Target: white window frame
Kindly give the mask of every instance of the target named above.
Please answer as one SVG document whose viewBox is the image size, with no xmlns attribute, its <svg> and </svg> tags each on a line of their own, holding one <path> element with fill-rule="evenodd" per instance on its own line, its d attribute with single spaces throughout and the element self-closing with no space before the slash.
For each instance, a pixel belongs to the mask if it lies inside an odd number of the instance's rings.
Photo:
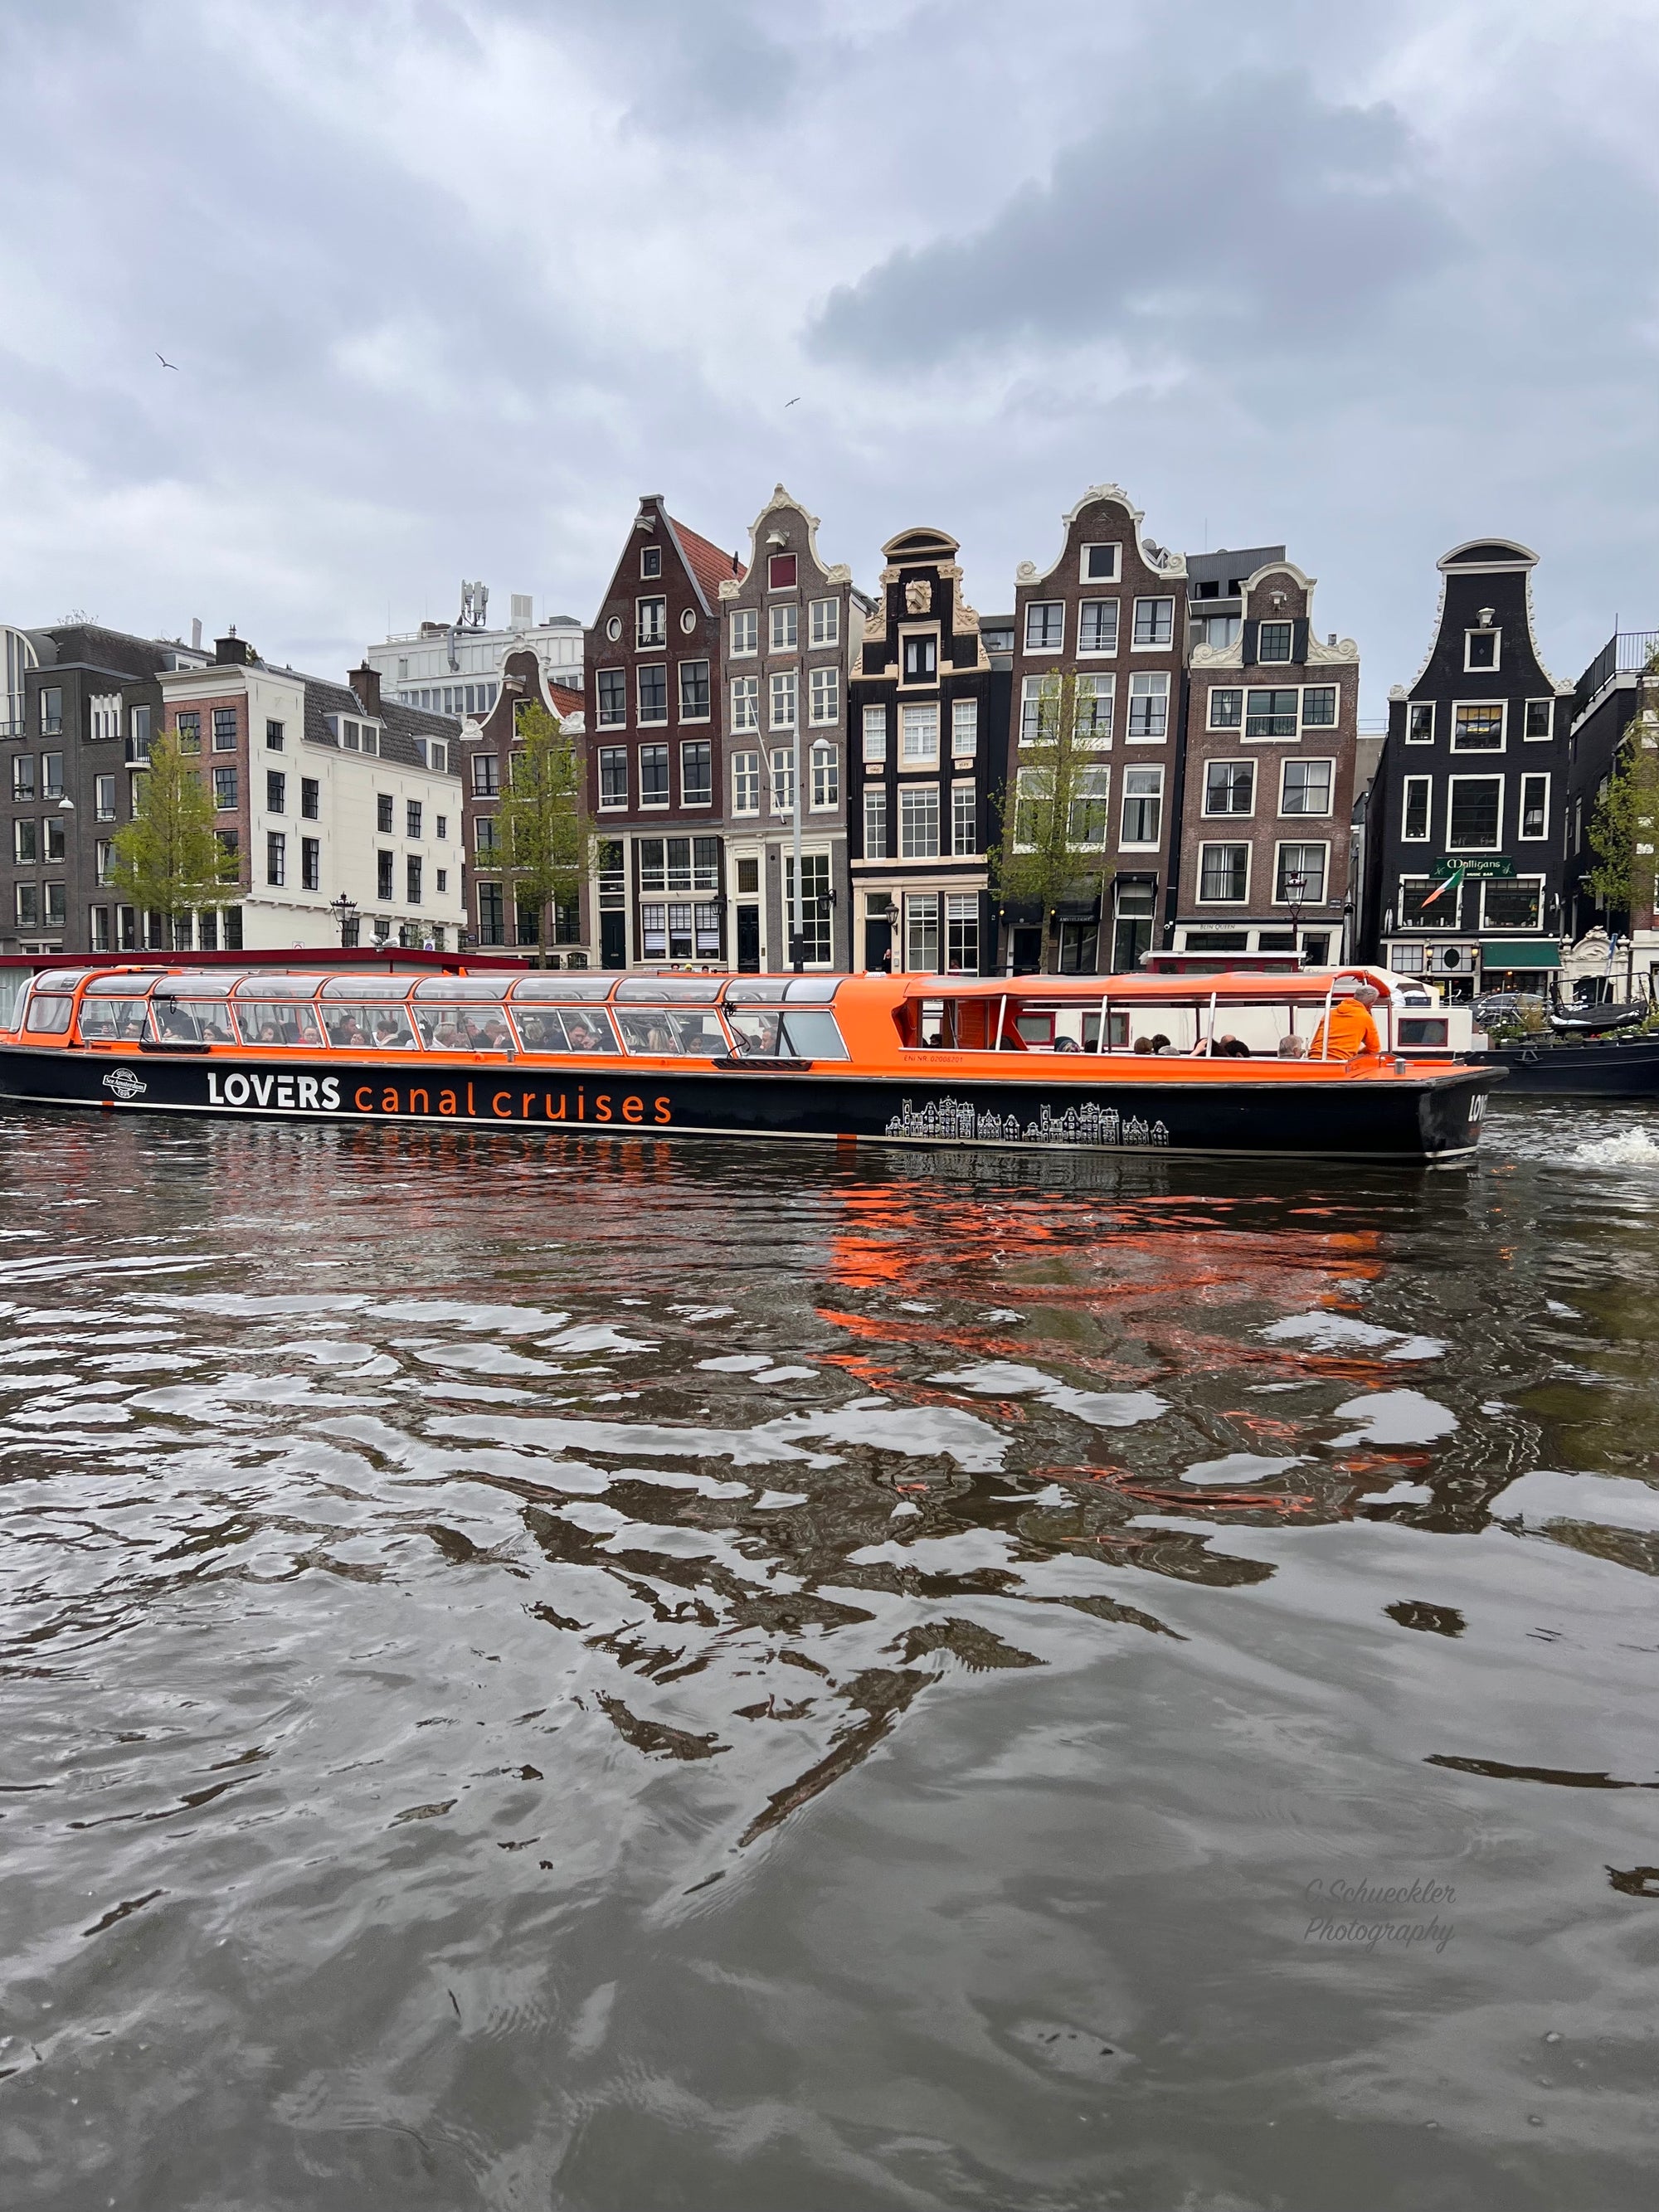
<svg viewBox="0 0 1659 2212">
<path fill-rule="evenodd" d="M 1517 842 L 1543 842 L 1548 839 L 1551 799 L 1551 776 L 1547 771 L 1524 771 L 1521 776 L 1516 834 Z M 1527 793 L 1528 785 L 1541 785 L 1543 788 L 1543 828 L 1529 833 L 1524 826 L 1527 816 Z"/>
<path fill-rule="evenodd" d="M 902 860 L 936 860 L 941 858 L 939 788 L 936 782 L 901 787 L 899 793 L 899 859 Z M 931 848 L 923 848 L 913 844 L 919 819 L 925 817 L 930 799 L 932 804 Z"/>
<path fill-rule="evenodd" d="M 666 597 L 661 594 L 641 595 L 636 599 L 635 640 L 636 650 L 652 650 L 666 647 L 668 632 Z M 660 609 L 661 617 L 660 626 L 648 635 L 645 627 L 646 610 L 651 607 Z"/>
<path fill-rule="evenodd" d="M 1542 933 L 1544 918 L 1547 878 L 1542 874 L 1527 873 L 1507 878 L 1483 878 L 1480 884 L 1480 928 L 1483 933 L 1529 930 Z M 1538 902 L 1538 919 L 1531 924 L 1488 922 L 1486 916 L 1486 902 L 1488 891 L 1493 889 L 1510 889 L 1527 886 L 1534 889 Z"/>
<path fill-rule="evenodd" d="M 733 732 L 758 732 L 760 726 L 760 678 L 756 676 L 738 676 L 731 679 L 731 727 Z"/>
<path fill-rule="evenodd" d="M 1125 734 L 1126 744 L 1164 744 L 1169 741 L 1171 690 L 1168 672 L 1136 672 L 1131 674 L 1127 725 Z M 1134 727 L 1136 699 L 1146 697 L 1161 697 L 1164 702 L 1164 726 L 1158 733 L 1137 732 Z"/>
<path fill-rule="evenodd" d="M 1115 725 L 1115 672 L 1080 672 L 1078 678 L 1079 714 L 1074 736 L 1077 743 L 1094 750 L 1109 750 L 1113 747 Z M 1081 724 L 1081 705 L 1085 684 L 1091 685 L 1095 710 L 1093 721 L 1085 732 Z"/>
<path fill-rule="evenodd" d="M 1279 786 L 1278 818 L 1294 820 L 1329 820 L 1334 816 L 1336 763 L 1334 757 L 1290 755 L 1281 757 Z M 1328 771 L 1327 805 L 1320 810 L 1288 811 L 1285 803 L 1290 770 L 1293 766 L 1304 769 L 1322 765 Z"/>
<path fill-rule="evenodd" d="M 812 726 L 838 726 L 841 717 L 841 670 L 836 665 L 812 667 L 809 672 L 809 721 Z"/>
<path fill-rule="evenodd" d="M 888 750 L 888 709 L 884 704 L 872 705 L 866 704 L 862 712 L 861 733 L 863 762 L 867 765 L 885 765 Z"/>
<path fill-rule="evenodd" d="M 1434 701 L 1408 701 L 1407 709 L 1405 744 L 1415 745 L 1432 744 L 1435 739 L 1437 705 Z M 1418 714 L 1426 715 L 1426 732 L 1420 735 L 1413 733 L 1413 721 Z"/>
<path fill-rule="evenodd" d="M 1073 816 L 1066 824 L 1067 838 L 1079 850 L 1104 853 L 1108 848 L 1111 830 L 1110 800 L 1111 764 L 1104 760 L 1092 760 L 1077 766 L 1071 809 L 1074 810 L 1079 804 L 1099 806 L 1099 835 L 1091 837 L 1075 835 L 1077 825 Z M 1084 786 L 1092 781 L 1098 787 L 1085 791 Z"/>
<path fill-rule="evenodd" d="M 1027 602 L 1024 615 L 1023 653 L 1025 657 L 1046 657 L 1063 653 L 1065 650 L 1066 620 L 1066 604 L 1063 599 L 1033 599 Z M 1058 635 L 1053 643 L 1033 643 L 1033 619 L 1040 614 L 1045 616 L 1056 611 L 1059 617 Z"/>
<path fill-rule="evenodd" d="M 1118 848 L 1119 851 L 1156 852 L 1161 849 L 1165 787 L 1164 768 L 1163 763 L 1131 764 L 1125 762 L 1120 787 L 1119 829 Z M 1158 811 L 1158 835 L 1149 840 L 1129 841 L 1124 832 L 1124 819 L 1127 805 L 1132 801 L 1143 802 L 1150 799 L 1156 800 Z M 1131 790 L 1130 779 L 1148 775 L 1155 775 L 1158 781 L 1156 792 Z"/>
<path fill-rule="evenodd" d="M 1331 841 L 1310 838 L 1275 840 L 1273 864 L 1273 906 L 1289 907 L 1294 905 L 1322 907 L 1328 904 L 1330 879 Z M 1317 898 L 1306 895 L 1298 902 L 1279 897 L 1280 855 L 1293 846 L 1300 849 L 1318 849 L 1322 856 L 1320 895 Z"/>
<path fill-rule="evenodd" d="M 769 678 L 769 731 L 792 731 L 796 727 L 799 708 L 799 688 L 798 672 L 793 668 L 773 672 Z"/>
<path fill-rule="evenodd" d="M 936 689 L 939 682 L 942 655 L 942 635 L 936 623 L 922 626 L 901 629 L 898 640 L 899 681 L 901 685 L 916 689 Z M 930 642 L 933 647 L 933 665 L 931 672 L 913 676 L 908 672 L 906 664 L 908 647 L 918 641 Z"/>
<path fill-rule="evenodd" d="M 670 719 L 668 663 L 653 662 L 635 667 L 635 726 L 641 730 L 666 728 Z M 643 708 L 642 694 L 644 676 L 647 673 L 659 673 L 663 680 L 663 710 L 660 715 L 647 715 Z"/>
<path fill-rule="evenodd" d="M 1402 809 L 1401 819 L 1401 841 L 1429 843 L 1432 837 L 1433 788 L 1434 780 L 1431 775 L 1407 775 L 1402 780 Z M 1425 797 L 1423 812 L 1423 827 L 1420 832 L 1413 832 L 1408 826 L 1411 817 L 1411 795 L 1413 787 L 1420 787 Z"/>
<path fill-rule="evenodd" d="M 762 755 L 758 750 L 743 749 L 732 754 L 732 812 L 736 817 L 755 817 L 761 813 Z"/>
<path fill-rule="evenodd" d="M 954 699 L 951 705 L 951 753 L 952 761 L 971 760 L 976 757 L 978 747 L 979 702 L 976 696 Z"/>
<path fill-rule="evenodd" d="M 1096 598 L 1091 596 L 1081 601 L 1079 607 L 1077 653 L 1079 659 L 1117 658 L 1121 641 L 1121 598 Z M 1096 607 L 1113 609 L 1112 642 L 1109 645 L 1085 644 L 1085 614 L 1086 610 Z M 1097 623 L 1097 634 L 1103 625 Z"/>
<path fill-rule="evenodd" d="M 1496 774 L 1451 775 L 1447 778 L 1446 795 L 1445 834 L 1443 849 L 1447 855 L 1502 851 L 1504 841 L 1504 820 L 1505 810 L 1505 778 L 1501 771 Z M 1496 781 L 1499 787 L 1499 800 L 1496 829 L 1492 842 L 1485 846 L 1455 845 L 1452 842 L 1452 820 L 1456 787 L 1462 783 Z"/>
<path fill-rule="evenodd" d="M 1340 726 L 1342 709 L 1341 686 L 1334 682 L 1321 682 L 1301 686 L 1298 704 L 1298 724 L 1301 732 L 1329 731 L 1334 732 Z M 1333 697 L 1334 711 L 1330 721 L 1309 722 L 1307 710 L 1308 696 L 1313 692 L 1329 692 Z"/>
<path fill-rule="evenodd" d="M 780 600 L 769 605 L 769 653 L 799 651 L 799 602 L 794 600 Z"/>
<path fill-rule="evenodd" d="M 1522 742 L 1549 743 L 1553 734 L 1553 716 L 1554 701 L 1552 697 L 1529 698 L 1523 702 L 1522 722 Z M 1542 706 L 1546 709 L 1544 731 L 1535 735 L 1527 728 L 1531 709 L 1535 706 Z"/>
<path fill-rule="evenodd" d="M 1079 580 L 1085 585 L 1118 583 L 1121 582 L 1121 544 L 1118 541 L 1085 541 L 1079 547 Z M 1089 556 L 1092 552 L 1107 551 L 1111 556 L 1108 573 L 1091 573 Z"/>
<path fill-rule="evenodd" d="M 820 739 L 811 745 L 810 757 L 810 812 L 834 811 L 840 805 L 839 748 L 832 743 Z"/>
<path fill-rule="evenodd" d="M 1133 601 L 1131 634 L 1128 649 L 1133 653 L 1169 653 L 1175 647 L 1175 596 L 1170 592 L 1138 595 Z M 1167 606 L 1170 611 L 1170 635 L 1161 642 L 1139 642 L 1136 635 L 1140 624 L 1140 611 L 1142 607 Z"/>
<path fill-rule="evenodd" d="M 121 735 L 122 695 L 118 692 L 108 695 L 95 695 L 89 699 L 89 737 L 91 741 L 114 740 Z"/>
<path fill-rule="evenodd" d="M 901 769 L 937 769 L 939 763 L 939 709 L 936 704 L 905 705 L 901 709 L 901 736 L 899 765 Z M 932 744 L 926 751 L 912 748 L 912 732 L 922 732 L 927 718 L 932 718 Z"/>
<path fill-rule="evenodd" d="M 672 750 L 665 738 L 636 749 L 635 761 L 640 771 L 638 779 L 639 806 L 641 811 L 662 811 L 672 806 Z M 663 796 L 659 797 L 647 797 L 644 771 L 645 754 L 660 750 L 664 757 Z"/>
<path fill-rule="evenodd" d="M 751 607 L 733 610 L 730 614 L 728 625 L 729 653 L 732 658 L 751 657 L 758 655 L 758 610 Z M 740 634 L 747 638 L 747 642 L 740 643 L 738 640 Z"/>
<path fill-rule="evenodd" d="M 1461 757 L 1494 758 L 1507 751 L 1507 697 L 1496 700 L 1461 700 L 1451 702 L 1449 737 L 1449 751 Z M 1498 743 L 1494 746 L 1465 746 L 1458 743 L 1458 716 L 1466 708 L 1477 708 L 1484 712 L 1494 706 L 1499 709 Z"/>
<path fill-rule="evenodd" d="M 1465 629 L 1465 659 L 1463 665 L 1463 672 L 1497 673 L 1502 669 L 1502 627 L 1495 624 L 1489 629 L 1476 626 Z M 1470 657 L 1472 641 L 1477 637 L 1490 637 L 1493 641 L 1493 656 L 1490 663 L 1476 663 Z"/>
<path fill-rule="evenodd" d="M 953 858 L 975 856 L 977 853 L 977 787 L 972 780 L 957 780 L 951 786 L 951 854 Z"/>
<path fill-rule="evenodd" d="M 1273 667 L 1294 665 L 1295 620 L 1278 616 L 1258 619 L 1256 636 L 1257 640 L 1255 665 Z M 1261 633 L 1266 629 L 1282 629 L 1288 633 L 1286 651 L 1281 655 L 1268 656 L 1261 650 Z"/>
<path fill-rule="evenodd" d="M 1194 883 L 1194 903 L 1235 909 L 1249 905 L 1254 853 L 1251 840 L 1237 838 L 1200 840 L 1197 848 Z M 1244 889 L 1240 896 L 1220 899 L 1206 896 L 1203 889 L 1206 853 L 1212 849 L 1236 849 L 1242 847 L 1245 855 Z"/>
<path fill-rule="evenodd" d="M 840 602 L 837 597 L 813 599 L 809 605 L 809 649 L 816 650 L 836 647 L 840 641 Z"/>
<path fill-rule="evenodd" d="M 886 787 L 883 784 L 872 784 L 866 787 L 864 796 L 864 859 L 886 860 L 891 857 L 890 808 Z M 875 841 L 879 846 L 879 850 L 872 850 L 872 831 L 879 830 Z"/>
<path fill-rule="evenodd" d="M 676 664 L 678 680 L 677 697 L 677 719 L 682 725 L 698 726 L 712 720 L 713 681 L 708 679 L 705 685 L 709 702 L 701 713 L 687 710 L 685 705 L 684 672 L 687 668 L 701 665 L 707 671 L 708 678 L 712 679 L 714 673 L 708 655 L 699 655 Z"/>
<path fill-rule="evenodd" d="M 769 754 L 769 792 L 773 812 L 786 817 L 793 817 L 793 751 L 792 747 L 772 747 Z"/>
<path fill-rule="evenodd" d="M 1237 732 L 1242 742 L 1244 720 L 1244 687 L 1241 684 L 1225 684 L 1212 685 L 1206 696 L 1206 726 L 1207 730 L 1226 732 Z M 1218 721 L 1215 718 L 1215 702 L 1218 697 L 1230 695 L 1236 696 L 1237 702 L 1237 716 L 1231 721 Z"/>
<path fill-rule="evenodd" d="M 1257 787 L 1257 762 L 1252 758 L 1236 758 L 1218 755 L 1206 757 L 1203 763 L 1205 779 L 1200 815 L 1201 821 L 1254 821 Z M 1209 805 L 1209 771 L 1215 766 L 1247 769 L 1249 773 L 1249 805 L 1241 812 L 1229 808 L 1225 812 L 1212 810 Z"/>
</svg>

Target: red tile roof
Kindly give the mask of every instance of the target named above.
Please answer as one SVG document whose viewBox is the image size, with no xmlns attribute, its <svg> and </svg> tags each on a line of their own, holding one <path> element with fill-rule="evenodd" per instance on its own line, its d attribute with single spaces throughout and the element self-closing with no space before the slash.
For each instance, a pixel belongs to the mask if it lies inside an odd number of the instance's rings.
<svg viewBox="0 0 1659 2212">
<path fill-rule="evenodd" d="M 562 715 L 583 712 L 585 704 L 583 692 L 549 679 L 547 689 L 554 708 Z"/>
<path fill-rule="evenodd" d="M 690 569 L 711 611 L 717 605 L 720 582 L 741 578 L 745 571 L 733 555 L 725 552 L 682 523 L 669 516 L 669 523 L 687 566 Z"/>
</svg>

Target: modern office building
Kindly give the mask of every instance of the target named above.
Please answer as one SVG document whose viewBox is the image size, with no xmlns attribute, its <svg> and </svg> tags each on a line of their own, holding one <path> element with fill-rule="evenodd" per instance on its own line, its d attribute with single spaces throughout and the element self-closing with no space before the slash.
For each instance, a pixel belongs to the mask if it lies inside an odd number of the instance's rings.
<svg viewBox="0 0 1659 2212">
<path fill-rule="evenodd" d="M 480 586 L 465 586 L 464 618 L 450 624 L 425 620 L 416 631 L 393 634 L 363 651 L 362 664 L 380 675 L 382 696 L 389 702 L 461 719 L 483 717 L 497 703 L 507 655 L 526 651 L 533 653 L 546 680 L 580 690 L 582 681 L 582 623 L 576 617 L 555 613 L 535 621 L 531 595 L 511 595 L 511 620 L 507 627 L 487 627 L 488 595 Z"/>
</svg>

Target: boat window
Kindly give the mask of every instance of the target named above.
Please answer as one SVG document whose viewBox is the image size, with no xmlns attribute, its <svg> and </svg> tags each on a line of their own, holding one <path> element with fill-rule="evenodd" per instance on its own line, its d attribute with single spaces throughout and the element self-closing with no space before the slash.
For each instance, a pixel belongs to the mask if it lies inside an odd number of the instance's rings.
<svg viewBox="0 0 1659 2212">
<path fill-rule="evenodd" d="M 323 1042 L 313 1006 L 308 1004 L 239 1000 L 234 1011 L 244 1044 L 317 1048 Z"/>
<path fill-rule="evenodd" d="M 416 1039 L 404 1006 L 395 1004 L 345 1005 L 325 1002 L 320 1012 L 330 1046 L 337 1049 L 356 1051 L 416 1049 Z"/>
<path fill-rule="evenodd" d="M 80 1036 L 84 1042 L 133 1042 L 149 1035 L 145 1017 L 147 1002 L 143 998 L 88 998 L 83 999 L 79 1018 Z"/>
<path fill-rule="evenodd" d="M 413 1010 L 422 1043 L 429 1050 L 449 1053 L 510 1053 L 515 1047 L 504 1015 L 499 1005 L 475 1003 L 417 1006 Z"/>
<path fill-rule="evenodd" d="M 210 1044 L 230 1044 L 235 1042 L 228 1006 L 221 1000 L 192 1000 L 168 1002 L 159 999 L 152 1002 L 155 1019 L 159 1034 Z M 175 1030 L 167 1025 L 176 1012 L 190 1023 L 192 1028 Z"/>
<path fill-rule="evenodd" d="M 380 1001 L 404 1000 L 410 988 L 407 979 L 379 974 L 371 975 L 342 976 L 331 977 L 323 984 L 318 996 L 324 1000 L 343 1000 Z"/>
<path fill-rule="evenodd" d="M 72 993 L 78 984 L 88 978 L 88 970 L 66 970 L 63 971 L 46 971 L 37 975 L 34 980 L 36 991 L 46 994 Z"/>
<path fill-rule="evenodd" d="M 91 977 L 87 983 L 83 997 L 88 999 L 102 996 L 129 998 L 143 996 L 149 991 L 152 978 L 157 971 L 141 971 L 137 973 L 102 974 Z"/>
<path fill-rule="evenodd" d="M 728 1012 L 728 1023 L 740 1054 L 756 1057 L 778 1057 L 781 1052 L 782 1009 L 758 1007 Z"/>
<path fill-rule="evenodd" d="M 471 1004 L 475 1008 L 481 1001 L 498 1001 L 505 998 L 512 985 L 513 978 L 491 979 L 481 976 L 428 976 L 417 982 L 412 995 L 418 1003 Z"/>
<path fill-rule="evenodd" d="M 44 995 L 37 989 L 30 1001 L 25 1025 L 27 1032 L 52 1034 L 68 1031 L 74 1000 L 67 996 Z"/>
<path fill-rule="evenodd" d="M 515 1009 L 516 1025 L 526 1051 L 552 1053 L 613 1054 L 618 1048 L 607 1016 L 602 1008 L 583 1007 Z"/>
<path fill-rule="evenodd" d="M 234 994 L 241 984 L 252 982 L 258 988 L 257 980 L 239 975 L 214 976 L 198 974 L 187 977 L 176 975 L 162 977 L 155 986 L 155 996 L 187 996 L 193 1000 L 208 998 L 224 999 Z M 140 988 L 136 980 L 129 978 L 129 988 Z"/>
<path fill-rule="evenodd" d="M 604 1000 L 609 996 L 615 977 L 604 973 L 585 976 L 562 973 L 534 975 L 520 978 L 512 986 L 511 995 L 514 1004 L 550 1000 L 560 1002 Z"/>
<path fill-rule="evenodd" d="M 812 1060 L 845 1059 L 849 1056 L 833 1014 L 826 1009 L 803 1008 L 791 1004 L 786 1010 L 783 1025 L 783 1050 L 787 1056 Z"/>
<path fill-rule="evenodd" d="M 1026 1011 L 1016 1014 L 1012 1024 L 1022 1039 L 1028 1046 L 1048 1046 L 1054 1042 L 1054 1018 L 1052 1012 Z"/>
<path fill-rule="evenodd" d="M 246 978 L 238 985 L 234 995 L 238 1000 L 252 999 L 263 1003 L 282 1000 L 313 1000 L 323 979 L 316 975 L 268 975 Z"/>
<path fill-rule="evenodd" d="M 1401 1019 L 1399 1025 L 1401 1047 L 1445 1047 L 1448 1042 L 1449 1024 L 1446 1018 L 1433 1019 L 1407 1017 Z"/>
<path fill-rule="evenodd" d="M 634 1054 L 656 1056 L 724 1057 L 728 1050 L 727 1040 L 714 1013 L 654 1008 L 619 1008 L 616 1015 L 626 1050 Z"/>
<path fill-rule="evenodd" d="M 721 976 L 644 976 L 624 979 L 616 986 L 615 1003 L 647 1001 L 709 1005 L 716 1001 L 726 978 Z"/>
</svg>

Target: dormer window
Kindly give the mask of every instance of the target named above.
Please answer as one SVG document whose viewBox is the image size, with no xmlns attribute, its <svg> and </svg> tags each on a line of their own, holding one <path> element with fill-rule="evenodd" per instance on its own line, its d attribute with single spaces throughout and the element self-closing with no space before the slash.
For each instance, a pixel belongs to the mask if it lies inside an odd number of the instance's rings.
<svg viewBox="0 0 1659 2212">
<path fill-rule="evenodd" d="M 797 557 L 793 553 L 773 554 L 769 560 L 769 589 L 773 591 L 794 587 L 797 579 Z"/>
<path fill-rule="evenodd" d="M 1496 671 L 1499 665 L 1501 632 L 1494 628 L 1484 627 L 1467 630 L 1465 634 L 1466 646 L 1465 671 Z"/>
<path fill-rule="evenodd" d="M 1117 582 L 1121 577 L 1121 546 L 1115 543 L 1090 543 L 1082 547 L 1080 572 L 1081 580 L 1087 582 Z"/>
<path fill-rule="evenodd" d="M 1262 622 L 1259 627 L 1257 659 L 1262 663 L 1287 662 L 1291 659 L 1293 632 L 1293 625 L 1287 622 Z"/>
</svg>

